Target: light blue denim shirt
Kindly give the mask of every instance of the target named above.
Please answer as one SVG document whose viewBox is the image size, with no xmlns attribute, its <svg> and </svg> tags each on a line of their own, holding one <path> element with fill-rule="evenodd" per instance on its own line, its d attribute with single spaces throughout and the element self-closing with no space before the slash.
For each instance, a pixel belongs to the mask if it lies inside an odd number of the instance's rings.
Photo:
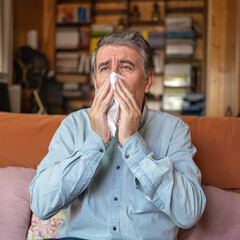
<svg viewBox="0 0 240 240">
<path fill-rule="evenodd" d="M 117 139 L 112 138 L 109 144 L 105 145 L 100 137 L 91 128 L 87 109 L 74 112 L 64 119 L 54 136 L 50 144 L 48 153 L 39 166 L 37 173 L 30 186 L 31 200 L 31 208 L 36 215 L 43 219 L 49 218 L 62 209 L 67 208 L 67 218 L 58 230 L 58 237 L 69 236 L 93 240 L 108 239 L 140 240 L 144 239 L 151 240 L 160 239 L 167 240 L 176 239 L 178 227 L 189 228 L 196 223 L 204 211 L 206 199 L 200 185 L 201 179 L 201 173 L 193 161 L 192 158 L 196 151 L 191 142 L 189 128 L 181 119 L 166 113 L 150 110 L 145 106 L 142 116 L 141 125 L 138 132 L 132 136 L 121 146 Z"/>
</svg>

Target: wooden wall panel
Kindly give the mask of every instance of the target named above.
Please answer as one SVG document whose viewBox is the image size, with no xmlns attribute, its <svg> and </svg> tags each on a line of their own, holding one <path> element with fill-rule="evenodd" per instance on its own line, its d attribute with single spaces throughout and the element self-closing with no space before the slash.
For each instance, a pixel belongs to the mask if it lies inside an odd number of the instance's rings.
<svg viewBox="0 0 240 240">
<path fill-rule="evenodd" d="M 238 84 L 239 84 L 237 59 L 239 54 L 236 50 L 239 43 L 237 40 L 237 34 L 239 26 L 239 22 L 237 22 L 238 11 L 237 9 L 238 1 L 234 0 L 230 1 L 226 0 L 209 0 L 209 35 L 208 47 L 207 92 L 207 116 L 222 116 L 231 115 L 236 116 L 239 109 L 239 89 Z"/>
<path fill-rule="evenodd" d="M 27 32 L 34 29 L 38 31 L 38 48 L 41 49 L 42 45 L 43 33 L 42 28 L 43 22 L 42 24 L 43 14 L 43 0 L 14 0 L 13 2 L 14 22 L 14 53 L 18 47 L 23 46 L 27 44 Z"/>
<path fill-rule="evenodd" d="M 55 34 L 56 14 L 56 0 L 43 0 L 43 16 L 42 20 L 43 24 L 43 30 L 42 28 L 43 33 L 43 37 L 42 41 L 41 50 L 46 56 L 49 62 L 49 66 L 50 70 L 54 70 L 55 58 Z"/>
</svg>

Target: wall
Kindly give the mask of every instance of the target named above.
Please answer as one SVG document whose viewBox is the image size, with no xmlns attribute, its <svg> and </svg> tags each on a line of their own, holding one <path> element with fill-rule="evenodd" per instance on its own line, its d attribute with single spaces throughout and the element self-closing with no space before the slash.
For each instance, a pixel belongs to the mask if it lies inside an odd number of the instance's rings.
<svg viewBox="0 0 240 240">
<path fill-rule="evenodd" d="M 208 56 L 207 79 L 207 116 L 230 116 L 228 115 L 236 116 L 240 110 L 239 96 L 240 97 L 239 85 L 240 81 L 239 74 L 239 59 L 240 53 L 239 48 L 240 44 L 239 33 L 240 24 L 239 19 L 240 9 L 240 4 L 238 0 L 209 0 L 209 15 L 208 24 L 209 28 L 208 37 Z"/>
<path fill-rule="evenodd" d="M 13 0 L 14 23 L 14 50 L 16 51 L 17 48 L 21 46 L 26 45 L 27 41 L 27 33 L 29 30 L 36 29 L 38 32 L 38 45 L 40 50 L 42 45 L 43 27 L 43 21 L 42 23 L 43 15 L 43 0 Z"/>
</svg>

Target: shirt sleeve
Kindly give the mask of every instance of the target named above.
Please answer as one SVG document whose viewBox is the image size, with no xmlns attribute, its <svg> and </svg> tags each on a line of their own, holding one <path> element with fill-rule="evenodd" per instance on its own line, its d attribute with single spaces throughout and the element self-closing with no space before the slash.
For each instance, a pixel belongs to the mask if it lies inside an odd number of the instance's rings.
<svg viewBox="0 0 240 240">
<path fill-rule="evenodd" d="M 84 191 L 91 181 L 98 168 L 101 160 L 105 153 L 106 149 L 101 137 L 92 130 L 90 130 L 90 134 L 85 139 L 82 146 L 76 146 L 74 134 L 74 124 L 68 116 L 61 124 L 54 136 L 50 144 L 48 153 L 38 167 L 37 174 L 30 184 L 30 202 L 32 211 L 41 219 L 48 219 L 62 209 L 67 207 L 70 203 Z"/>
<path fill-rule="evenodd" d="M 166 214 L 181 228 L 189 228 L 195 224 L 199 219 L 204 211 L 206 200 L 204 193 L 201 187 L 201 173 L 195 164 L 192 159 L 196 151 L 195 147 L 191 143 L 191 138 L 189 128 L 184 122 L 179 121 L 174 131 L 170 141 L 168 151 L 166 157 L 160 159 L 156 159 L 153 152 L 149 148 L 144 140 L 138 132 L 128 139 L 124 144 L 121 150 L 123 158 L 131 170 L 135 177 L 136 184 L 147 200 L 151 202 L 158 208 Z"/>
</svg>

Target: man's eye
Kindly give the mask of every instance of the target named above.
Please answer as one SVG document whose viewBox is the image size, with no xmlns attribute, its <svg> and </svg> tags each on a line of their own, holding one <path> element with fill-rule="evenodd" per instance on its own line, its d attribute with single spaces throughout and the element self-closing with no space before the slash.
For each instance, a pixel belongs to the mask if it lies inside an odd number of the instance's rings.
<svg viewBox="0 0 240 240">
<path fill-rule="evenodd" d="M 131 70 L 131 67 L 130 67 L 126 65 L 125 65 L 121 67 L 123 68 L 121 69 L 127 70 L 127 69 Z"/>
<path fill-rule="evenodd" d="M 101 68 L 101 72 L 104 71 L 108 70 L 110 68 L 106 67 L 102 67 L 104 68 Z"/>
</svg>

